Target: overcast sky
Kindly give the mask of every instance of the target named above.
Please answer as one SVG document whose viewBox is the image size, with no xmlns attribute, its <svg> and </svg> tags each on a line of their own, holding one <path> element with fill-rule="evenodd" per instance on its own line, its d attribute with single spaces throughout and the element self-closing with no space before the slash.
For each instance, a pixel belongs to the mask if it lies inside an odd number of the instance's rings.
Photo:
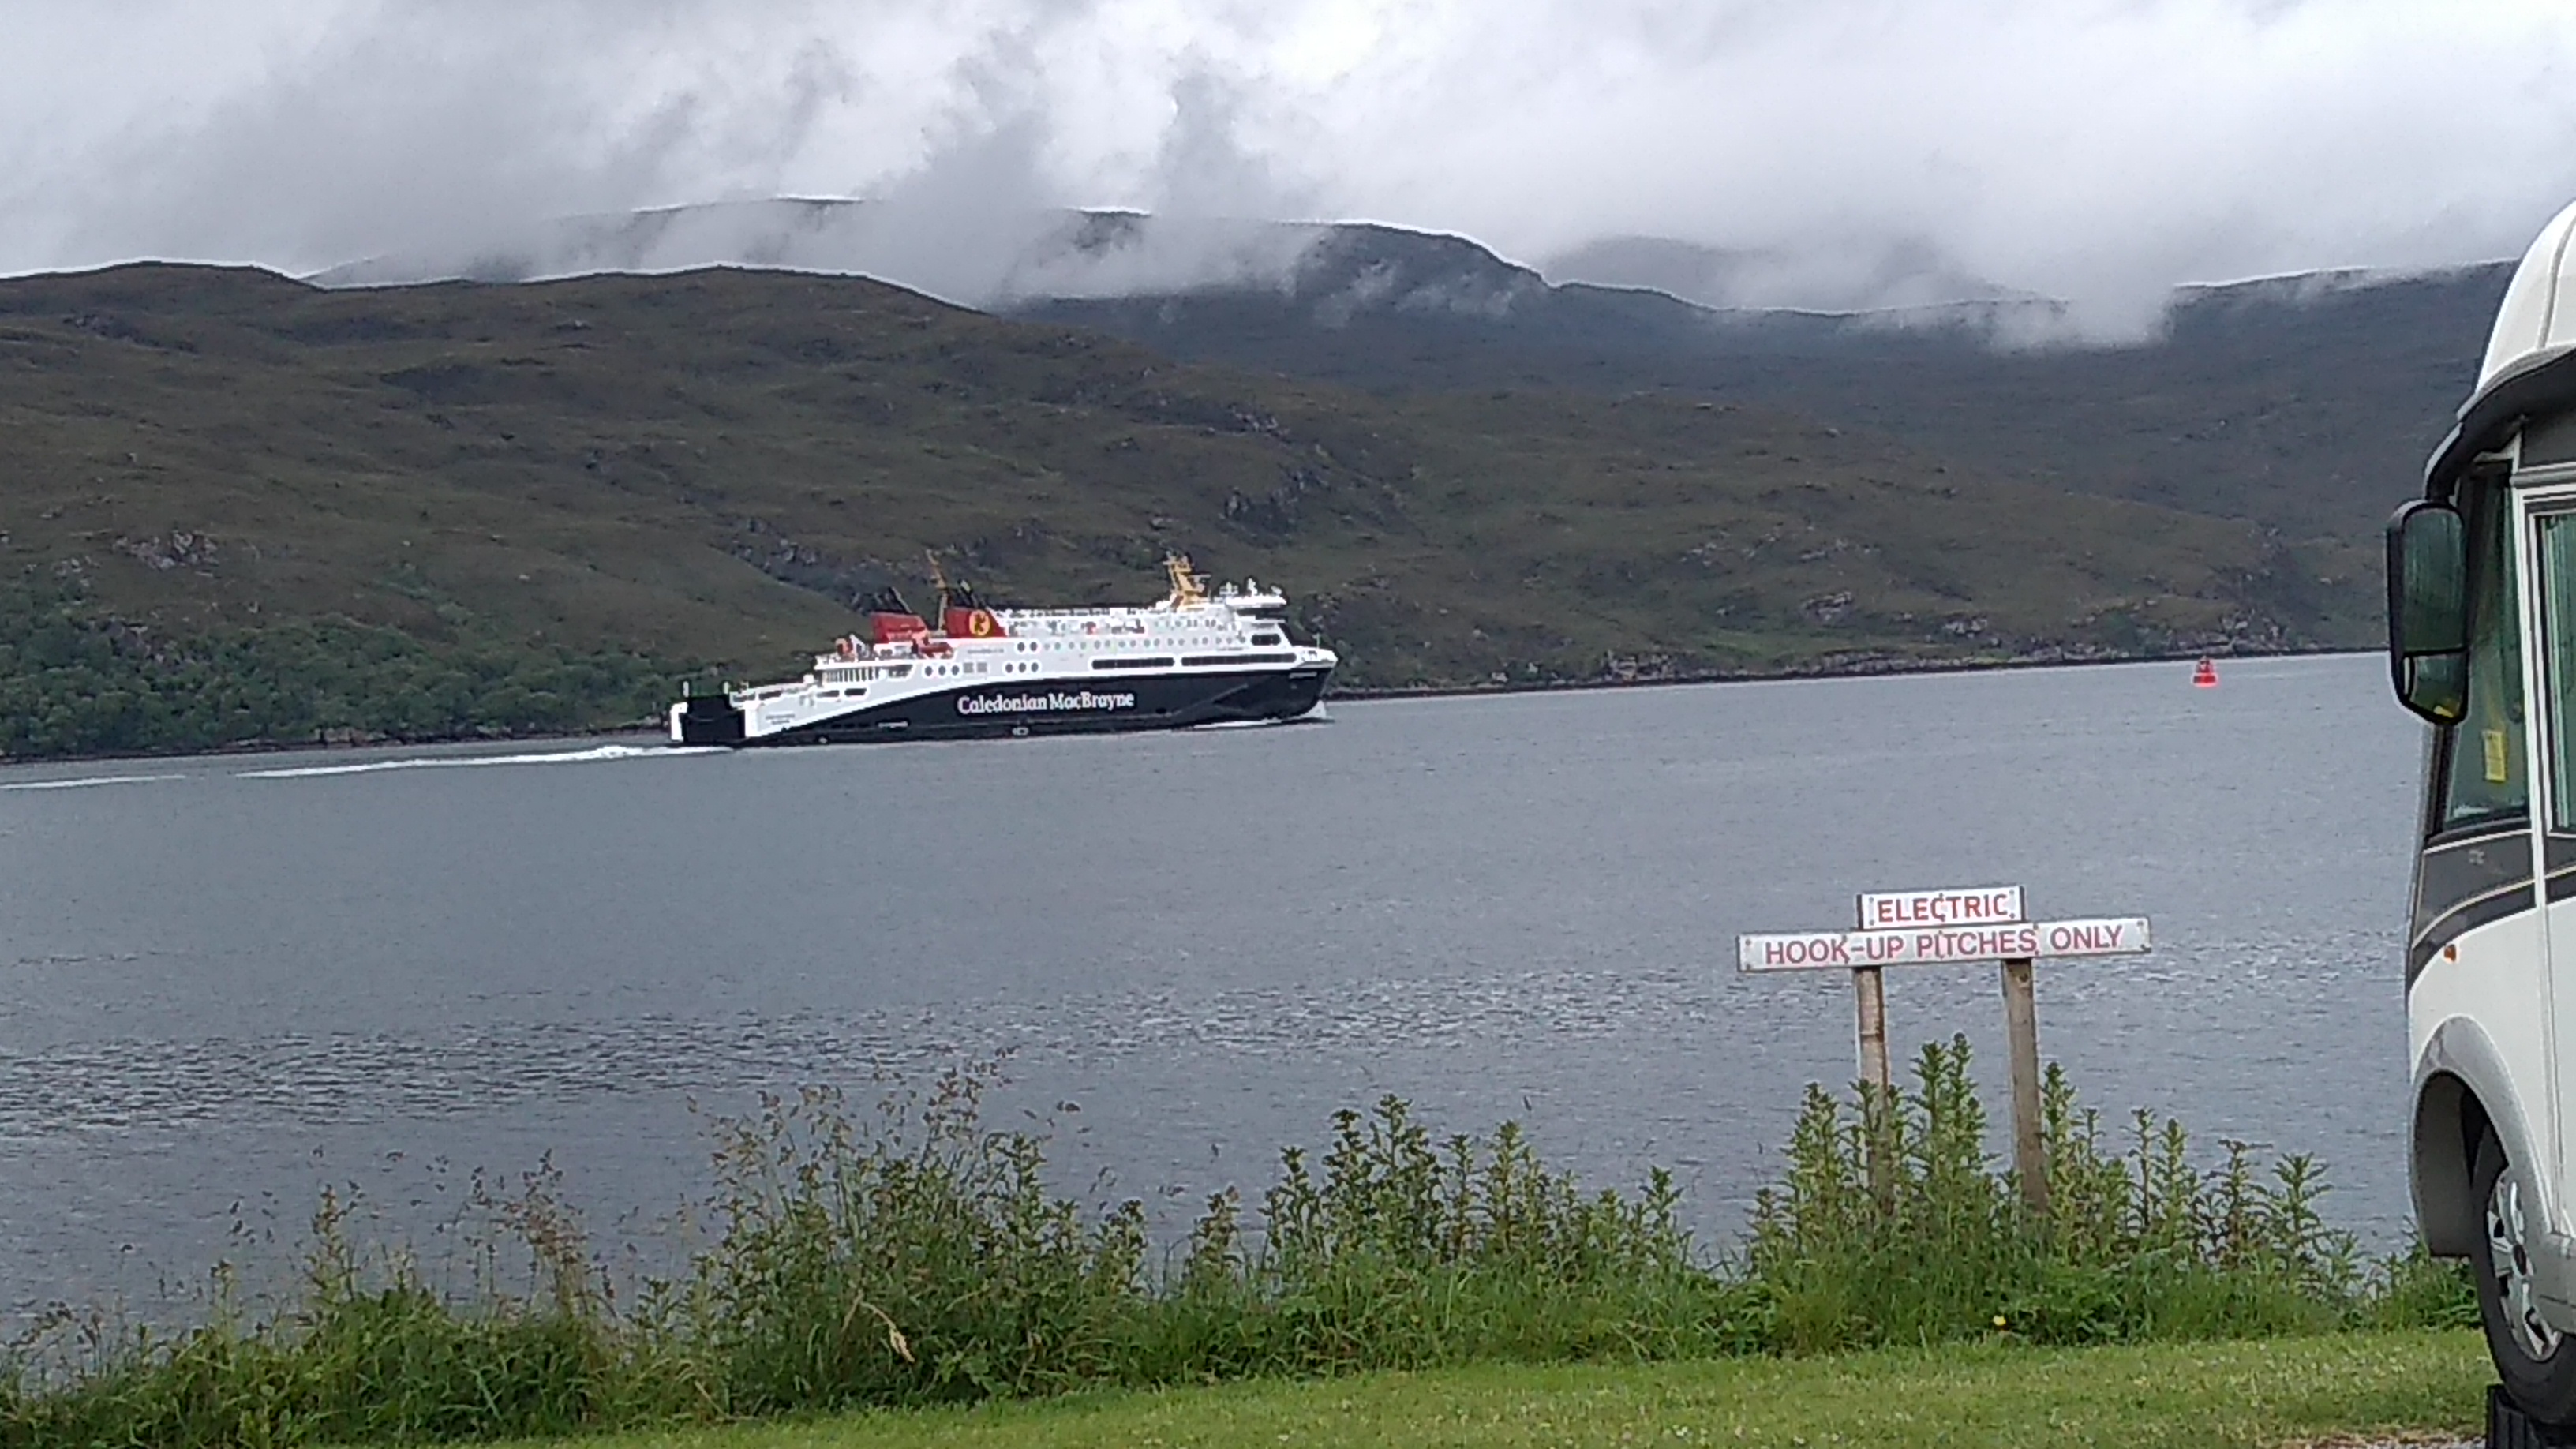
<svg viewBox="0 0 2576 1449">
<path fill-rule="evenodd" d="M 2107 308 L 2144 305 L 2171 284 L 2340 265 L 2418 267 L 2514 254 L 2576 188 L 2576 7 L 2557 0 L 1477 0 L 419 0 L 0 1 L 0 271 L 26 271 L 145 256 L 250 261 L 296 272 L 551 215 L 779 194 L 915 197 L 964 208 L 1072 203 L 1297 218 L 1362 218 L 1465 234 L 1524 261 L 1615 233 L 1781 249 L 1920 240 L 1988 279 Z"/>
</svg>

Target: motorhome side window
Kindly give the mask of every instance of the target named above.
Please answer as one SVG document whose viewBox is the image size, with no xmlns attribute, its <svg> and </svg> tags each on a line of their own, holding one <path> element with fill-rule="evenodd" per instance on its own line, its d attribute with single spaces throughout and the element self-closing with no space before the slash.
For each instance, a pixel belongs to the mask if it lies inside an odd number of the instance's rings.
<svg viewBox="0 0 2576 1449">
<path fill-rule="evenodd" d="M 2576 832 L 2576 513 L 2560 512 L 2535 519 L 2535 586 L 2539 605 L 2542 694 L 2547 716 L 2545 774 L 2549 784 L 2549 828 L 2562 833 Z"/>
<path fill-rule="evenodd" d="M 2528 774 L 2523 752 L 2523 699 L 2520 636 L 2512 562 L 2506 546 L 2510 509 L 2501 484 L 2472 487 L 2466 526 L 2471 549 L 2472 635 L 2467 714 L 2444 739 L 2442 828 L 2450 828 L 2492 819 L 2524 816 L 2528 800 Z"/>
</svg>

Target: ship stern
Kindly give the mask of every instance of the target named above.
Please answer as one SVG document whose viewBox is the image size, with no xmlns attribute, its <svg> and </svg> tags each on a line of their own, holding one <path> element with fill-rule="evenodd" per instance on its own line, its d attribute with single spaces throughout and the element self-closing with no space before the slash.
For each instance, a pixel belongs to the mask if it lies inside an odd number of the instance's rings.
<svg viewBox="0 0 2576 1449">
<path fill-rule="evenodd" d="M 724 693 L 708 694 L 691 693 L 672 706 L 669 718 L 673 743 L 684 745 L 739 746 L 745 739 L 744 713 Z"/>
</svg>

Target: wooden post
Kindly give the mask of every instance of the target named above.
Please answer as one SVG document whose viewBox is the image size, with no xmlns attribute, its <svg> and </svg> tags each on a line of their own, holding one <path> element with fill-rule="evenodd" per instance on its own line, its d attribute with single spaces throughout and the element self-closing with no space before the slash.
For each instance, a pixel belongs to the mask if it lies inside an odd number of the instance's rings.
<svg viewBox="0 0 2576 1449">
<path fill-rule="evenodd" d="M 1869 1153 L 1868 1172 L 1873 1193 L 1883 1206 L 1893 1205 L 1893 1144 L 1890 1139 L 1893 1120 L 1892 1077 L 1888 1051 L 1882 969 L 1874 966 L 1855 967 L 1852 973 L 1856 993 L 1859 1055 L 1864 1090 L 1863 1125 Z"/>
<path fill-rule="evenodd" d="M 1882 969 L 1874 966 L 1853 967 L 1853 978 L 1856 989 L 1859 1051 L 1862 1080 L 1884 1095 L 1891 1091 L 1892 1079 L 1887 1043 Z"/>
<path fill-rule="evenodd" d="M 2041 1118 L 2040 1067 L 2036 1033 L 2033 960 L 2024 957 L 2001 962 L 2001 982 L 2008 1042 L 2015 1170 L 2023 1200 L 2030 1211 L 2044 1219 L 2051 1209 Z"/>
</svg>

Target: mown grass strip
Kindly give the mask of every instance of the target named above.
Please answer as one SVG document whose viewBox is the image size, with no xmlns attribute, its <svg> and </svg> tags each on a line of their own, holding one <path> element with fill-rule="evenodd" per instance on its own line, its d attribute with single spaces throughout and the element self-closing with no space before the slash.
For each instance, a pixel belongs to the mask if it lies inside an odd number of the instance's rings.
<svg viewBox="0 0 2576 1449">
<path fill-rule="evenodd" d="M 1642 1365 L 1492 1366 L 1299 1382 L 1264 1381 L 1198 1389 L 1087 1393 L 1044 1402 L 1007 1402 L 963 1409 L 870 1412 L 846 1417 L 569 1441 L 591 1449 L 876 1449 L 880 1446 L 938 1446 L 942 1449 L 1075 1449 L 1079 1446 L 1473 1446 L 1477 1449 L 1645 1445 L 1850 1446 L 1854 1449 L 2100 1445 L 2209 1449 L 2472 1435 L 2490 1372 L 2474 1332 L 2407 1331 L 2204 1344 L 2062 1349 L 1986 1344 L 1797 1359 L 1740 1359 Z"/>
</svg>

